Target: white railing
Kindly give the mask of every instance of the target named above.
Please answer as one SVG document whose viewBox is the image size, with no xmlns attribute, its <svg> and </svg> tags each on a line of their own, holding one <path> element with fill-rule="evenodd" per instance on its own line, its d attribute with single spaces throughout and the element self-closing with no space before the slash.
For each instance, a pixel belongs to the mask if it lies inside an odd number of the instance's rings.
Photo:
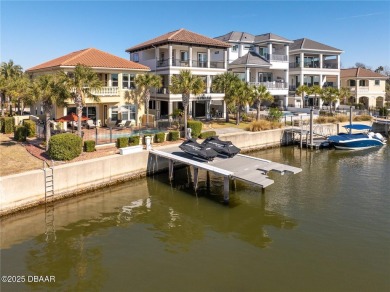
<svg viewBox="0 0 390 292">
<path fill-rule="evenodd" d="M 102 87 L 101 89 L 93 90 L 91 90 L 91 93 L 95 95 L 102 96 L 115 96 L 119 95 L 119 92 L 118 87 Z"/>
<path fill-rule="evenodd" d="M 268 89 L 274 89 L 287 90 L 288 88 L 288 84 L 285 82 L 280 82 L 272 81 L 270 82 L 252 82 L 248 83 L 251 85 L 255 85 L 257 86 L 262 85 L 266 87 Z"/>
<path fill-rule="evenodd" d="M 357 90 L 359 91 L 357 92 L 369 92 L 369 87 L 367 86 L 359 86 Z"/>
</svg>

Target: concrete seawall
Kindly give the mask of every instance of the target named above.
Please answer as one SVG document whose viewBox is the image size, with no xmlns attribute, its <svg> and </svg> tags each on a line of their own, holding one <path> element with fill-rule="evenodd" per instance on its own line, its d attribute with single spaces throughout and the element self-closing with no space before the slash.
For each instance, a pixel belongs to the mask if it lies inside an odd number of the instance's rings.
<svg viewBox="0 0 390 292">
<path fill-rule="evenodd" d="M 145 176 L 150 172 L 157 172 L 167 169 L 168 165 L 167 161 L 161 157 L 157 159 L 154 155 L 150 155 L 149 151 L 143 150 L 142 152 L 125 155 L 113 155 L 80 162 L 58 165 L 53 167 L 54 177 L 54 199 L 59 199 L 114 184 L 124 181 Z M 0 216 L 11 213 L 41 204 L 45 202 L 45 172 L 41 169 L 12 175 L 0 177 Z M 223 134 L 219 136 L 221 140 L 230 140 L 244 152 L 249 151 L 268 148 L 288 144 L 291 140 L 291 134 L 285 132 L 283 128 L 258 132 L 239 132 L 227 134 Z"/>
</svg>

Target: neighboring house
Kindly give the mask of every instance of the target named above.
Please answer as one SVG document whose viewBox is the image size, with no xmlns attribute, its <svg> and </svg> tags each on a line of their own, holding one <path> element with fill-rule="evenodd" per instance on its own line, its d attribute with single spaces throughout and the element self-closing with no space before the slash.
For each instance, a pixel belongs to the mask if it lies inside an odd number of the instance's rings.
<svg viewBox="0 0 390 292">
<path fill-rule="evenodd" d="M 176 74 L 179 74 L 180 70 L 187 69 L 191 70 L 192 74 L 199 76 L 203 79 L 206 85 L 205 91 L 201 96 L 190 96 L 189 113 L 191 117 L 204 117 L 210 114 L 212 108 L 224 115 L 226 111 L 226 106 L 223 100 L 225 95 L 221 93 L 212 92 L 211 86 L 213 77 L 227 71 L 227 49 L 231 46 L 224 42 L 217 40 L 183 29 L 179 29 L 165 34 L 129 48 L 125 51 L 130 53 L 130 60 L 149 67 L 156 74 L 162 77 L 163 86 L 156 91 L 152 91 L 150 105 L 150 113 L 155 114 L 158 118 L 163 117 L 167 117 L 172 114 L 174 109 L 182 108 L 182 95 L 170 93 L 169 88 L 171 77 Z"/>
<path fill-rule="evenodd" d="M 134 99 L 135 90 L 135 85 L 134 81 L 137 74 L 143 74 L 151 70 L 146 66 L 113 55 L 94 48 L 89 48 L 65 55 L 33 67 L 25 71 L 33 78 L 43 74 L 52 74 L 61 70 L 68 73 L 72 72 L 77 64 L 81 64 L 91 67 L 97 73 L 103 84 L 103 86 L 100 90 L 91 92 L 100 98 L 100 102 L 96 102 L 87 98 L 83 114 L 96 122 L 97 126 L 104 126 L 107 119 L 117 120 L 118 119 L 128 120 L 133 119 L 138 122 L 140 117 L 144 112 L 144 107 L 138 98 Z M 52 114 L 52 118 L 58 118 L 66 115 L 72 112 L 76 112 L 76 108 L 73 100 L 69 100 L 67 108 L 56 107 Z M 31 107 L 31 114 L 37 115 L 42 114 L 41 105 L 37 104 Z"/>
<path fill-rule="evenodd" d="M 350 89 L 351 95 L 350 99 L 347 101 L 354 104 L 359 103 L 363 104 L 366 109 L 374 107 L 383 107 L 385 103 L 386 91 L 386 81 L 388 77 L 379 73 L 374 72 L 370 70 L 362 68 L 352 68 L 348 69 L 341 69 L 341 87 L 346 87 Z"/>
<path fill-rule="evenodd" d="M 282 107 L 287 107 L 288 103 L 288 87 L 289 65 L 289 47 L 293 42 L 287 39 L 272 33 L 268 33 L 256 36 L 245 32 L 239 32 L 233 31 L 224 35 L 214 38 L 231 44 L 231 48 L 228 49 L 228 70 L 238 75 L 242 80 L 254 85 L 262 85 L 266 86 L 269 92 L 274 96 L 275 102 Z"/>
<path fill-rule="evenodd" d="M 294 94 L 297 87 L 303 84 L 309 86 L 318 85 L 321 87 L 331 86 L 340 89 L 340 56 L 343 51 L 338 49 L 306 38 L 294 40 L 294 43 L 290 46 L 289 57 L 290 66 L 289 71 L 290 94 Z M 304 102 L 300 96 L 290 98 L 289 102 L 291 106 L 304 107 Z M 314 105 L 314 95 L 312 96 L 308 96 L 307 106 L 316 106 L 321 107 L 322 103 L 321 99 L 317 99 L 318 103 Z"/>
</svg>

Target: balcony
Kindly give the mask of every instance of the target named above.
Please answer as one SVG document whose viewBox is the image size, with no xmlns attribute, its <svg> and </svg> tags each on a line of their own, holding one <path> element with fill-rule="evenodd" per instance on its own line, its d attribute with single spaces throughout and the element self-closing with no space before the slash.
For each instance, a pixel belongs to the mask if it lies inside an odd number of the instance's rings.
<svg viewBox="0 0 390 292">
<path fill-rule="evenodd" d="M 99 96 L 118 96 L 119 94 L 119 88 L 117 87 L 102 87 L 102 88 L 95 90 L 91 90 L 91 94 Z"/>
<path fill-rule="evenodd" d="M 272 90 L 287 90 L 288 88 L 288 84 L 285 82 L 281 82 L 271 81 L 269 82 L 252 82 L 248 83 L 251 85 L 255 85 L 257 86 L 262 85 L 266 87 L 267 89 Z"/>
<path fill-rule="evenodd" d="M 189 67 L 191 63 L 191 66 L 197 68 L 217 68 L 224 69 L 225 67 L 225 62 L 215 61 L 210 61 L 210 67 L 208 67 L 208 62 L 206 61 L 201 61 L 195 60 L 189 61 L 191 60 L 172 59 L 172 66 L 181 67 Z M 169 60 L 171 59 L 159 59 L 161 60 L 157 60 L 157 67 L 169 67 Z"/>
<path fill-rule="evenodd" d="M 304 64 L 304 68 L 315 68 L 320 69 L 320 63 L 317 61 L 313 61 L 315 62 L 305 62 Z M 334 63 L 330 63 L 324 62 L 322 68 L 323 69 L 338 69 L 338 65 Z M 289 62 L 289 68 L 301 68 L 300 63 L 295 62 L 291 62 L 290 64 Z"/>
</svg>

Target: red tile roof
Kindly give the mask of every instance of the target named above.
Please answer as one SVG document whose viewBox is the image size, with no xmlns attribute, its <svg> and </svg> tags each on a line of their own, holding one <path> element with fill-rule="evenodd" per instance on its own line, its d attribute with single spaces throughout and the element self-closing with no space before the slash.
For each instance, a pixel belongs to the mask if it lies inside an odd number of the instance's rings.
<svg viewBox="0 0 390 292">
<path fill-rule="evenodd" d="M 215 47 L 226 48 L 230 47 L 231 45 L 225 42 L 207 37 L 184 29 L 176 30 L 157 37 L 127 49 L 126 52 L 132 52 L 147 48 L 153 45 L 160 45 L 168 43 L 181 43 L 188 44 L 203 45 Z"/>
<path fill-rule="evenodd" d="M 383 78 L 387 79 L 388 77 L 379 73 L 374 72 L 368 69 L 362 68 L 351 68 L 347 69 L 341 69 L 340 72 L 340 77 L 343 78 Z"/>
<path fill-rule="evenodd" d="M 125 69 L 144 70 L 148 71 L 151 69 L 149 67 L 127 60 L 99 50 L 94 48 L 90 48 L 78 51 L 77 51 L 57 58 L 33 67 L 25 71 L 33 71 L 42 69 L 46 69 L 65 66 L 75 66 L 79 64 L 85 65 L 94 68 L 116 68 Z"/>
</svg>

